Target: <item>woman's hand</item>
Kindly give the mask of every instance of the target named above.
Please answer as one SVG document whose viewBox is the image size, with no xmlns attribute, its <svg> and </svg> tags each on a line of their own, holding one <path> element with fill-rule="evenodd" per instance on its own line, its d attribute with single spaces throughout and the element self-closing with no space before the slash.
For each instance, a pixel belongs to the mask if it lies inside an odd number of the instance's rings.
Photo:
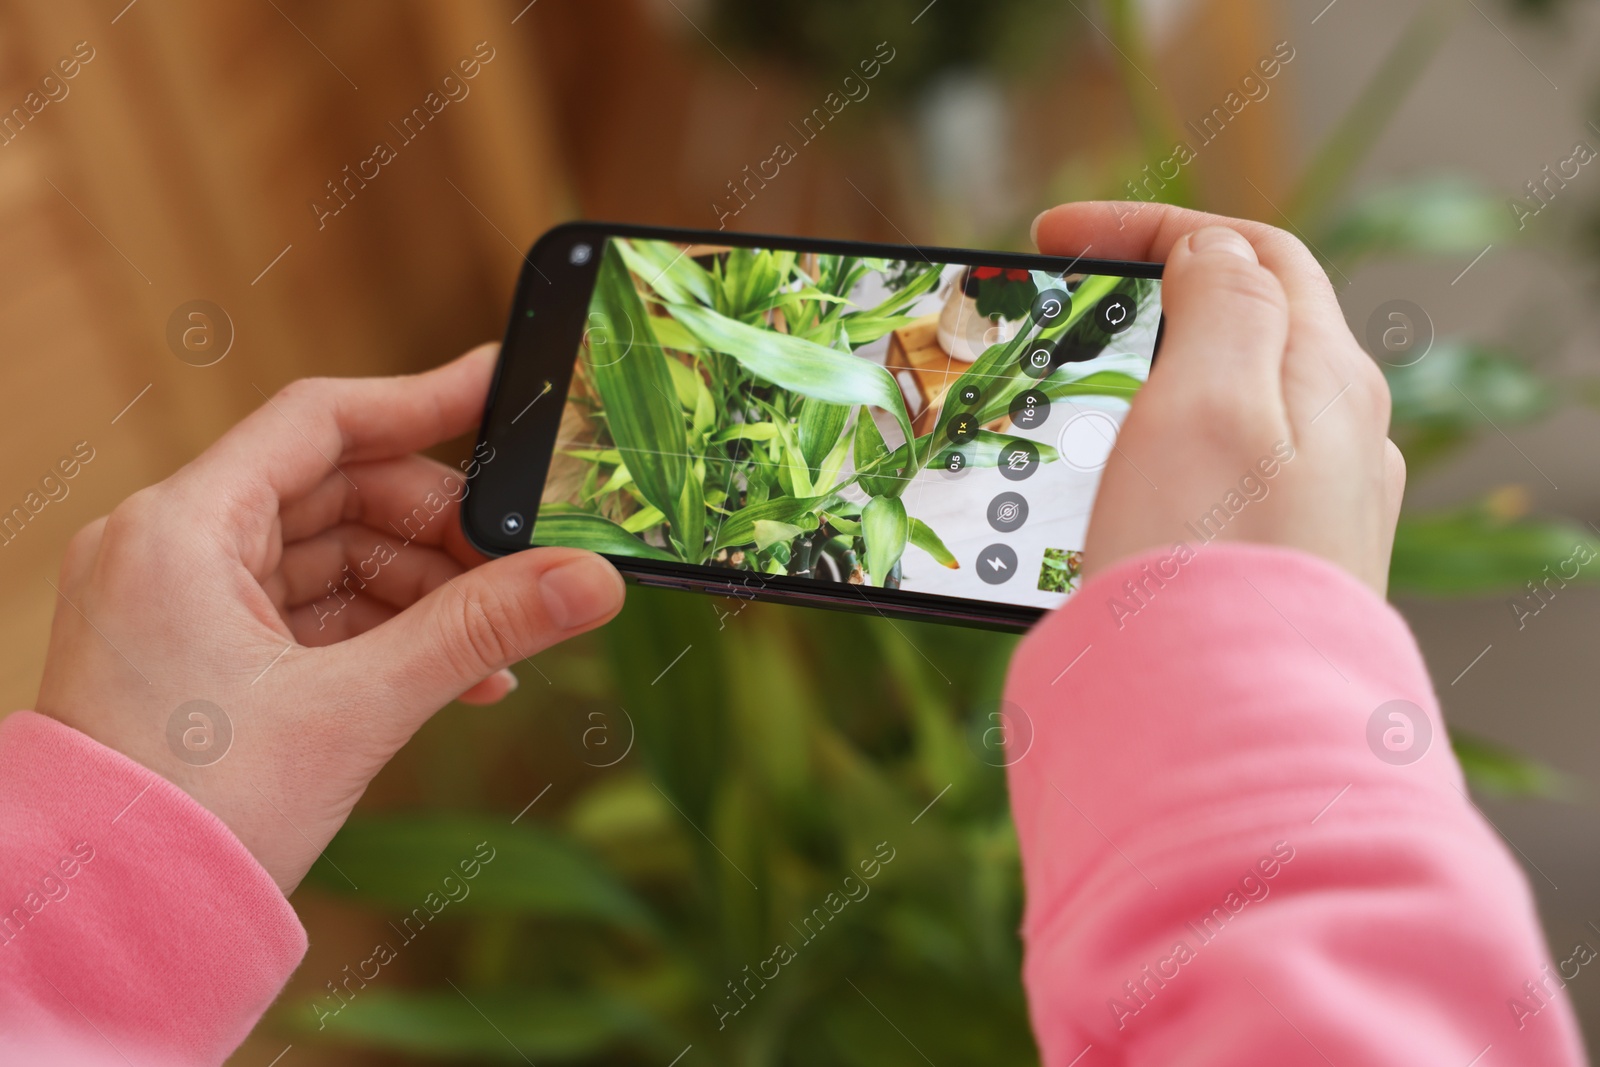
<svg viewBox="0 0 1600 1067">
<path fill-rule="evenodd" d="M 166 481 L 140 491 L 78 533 L 67 548 L 38 709 L 169 778 L 224 821 L 287 893 L 294 888 L 343 822 L 373 776 L 433 713 L 453 699 L 492 703 L 515 686 L 507 666 L 610 619 L 623 605 L 623 580 L 603 558 L 578 550 L 543 548 L 487 562 L 466 543 L 458 522 L 463 473 L 413 453 L 471 430 L 480 418 L 498 347 L 490 344 L 425 375 L 380 379 L 295 381 Z"/>
<path fill-rule="evenodd" d="M 1166 321 L 1160 352 L 1147 384 L 1137 395 L 1102 478 L 1088 533 L 1084 559 L 1089 574 L 1137 552 L 1186 542 L 1193 548 L 1214 539 L 1258 542 L 1300 549 L 1331 560 L 1383 595 L 1404 482 L 1404 461 L 1388 437 L 1389 392 L 1380 371 L 1351 335 L 1325 273 L 1298 239 L 1273 227 L 1157 204 L 1095 202 L 1063 205 L 1043 213 L 1034 224 L 1035 242 L 1047 254 L 1165 262 L 1161 298 Z"/>
</svg>

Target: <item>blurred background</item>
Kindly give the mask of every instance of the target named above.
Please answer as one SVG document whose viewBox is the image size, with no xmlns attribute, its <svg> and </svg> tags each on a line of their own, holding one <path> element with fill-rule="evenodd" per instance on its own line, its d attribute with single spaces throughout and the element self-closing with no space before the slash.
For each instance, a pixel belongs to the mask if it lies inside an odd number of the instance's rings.
<svg viewBox="0 0 1600 1067">
<path fill-rule="evenodd" d="M 1418 634 L 1478 803 L 1525 866 L 1557 958 L 1600 940 L 1600 720 L 1593 703 L 1600 563 L 1571 568 L 1600 544 L 1596 258 L 1600 251 L 1600 11 L 1560 0 L 988 0 L 772 0 L 566 0 L 309 4 L 305 0 L 61 0 L 0 5 L 0 337 L 4 337 L 0 557 L 0 689 L 7 709 L 34 701 L 65 539 L 134 489 L 164 477 L 291 378 L 420 370 L 499 333 L 523 250 L 550 224 L 576 217 L 884 240 L 1026 249 L 1029 220 L 1048 203 L 1083 197 L 1159 198 L 1269 222 L 1298 232 L 1327 265 L 1354 331 L 1386 365 L 1412 481 L 1390 591 Z M 634 589 L 617 625 L 522 665 L 520 690 L 495 710 L 447 708 L 384 773 L 294 901 L 311 935 L 310 956 L 233 1064 L 718 1064 L 1035 1062 L 1018 981 L 1018 862 L 990 720 L 1011 637 Z M 866 898 L 844 908 L 768 983 L 733 988 L 862 861 L 885 856 Z M 487 854 L 467 898 L 418 913 L 458 862 Z M 1592 1046 L 1600 1036 L 1600 980 L 1586 970 L 1568 987 Z M 796 155 L 752 196 L 732 191 L 781 141 Z M 375 178 L 343 184 L 381 140 L 396 147 Z M 478 72 L 450 91 L 442 79 L 467 58 Z M 796 129 L 818 107 L 828 121 L 810 140 Z M 42 482 L 76 448 L 75 478 Z"/>
</svg>

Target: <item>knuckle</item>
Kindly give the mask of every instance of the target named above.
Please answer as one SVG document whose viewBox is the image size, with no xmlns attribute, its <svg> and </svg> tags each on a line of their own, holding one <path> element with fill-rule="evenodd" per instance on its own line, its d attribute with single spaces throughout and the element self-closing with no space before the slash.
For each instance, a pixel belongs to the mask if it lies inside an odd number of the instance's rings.
<svg viewBox="0 0 1600 1067">
<path fill-rule="evenodd" d="M 1352 389 L 1353 396 L 1363 417 L 1375 424 L 1386 429 L 1390 419 L 1392 400 L 1388 382 L 1373 360 L 1360 352 L 1356 361 L 1354 382 Z"/>
<path fill-rule="evenodd" d="M 1261 223 L 1261 241 L 1272 246 L 1278 251 L 1294 259 L 1309 262 L 1315 262 L 1315 256 L 1307 245 L 1297 234 L 1272 224 Z"/>
<path fill-rule="evenodd" d="M 103 533 L 105 540 L 110 543 L 121 543 L 145 538 L 158 526 L 167 507 L 164 492 L 158 484 L 140 489 L 119 503 L 105 519 Z"/>
<path fill-rule="evenodd" d="M 60 571 L 63 582 L 69 582 L 89 569 L 101 543 L 109 516 L 101 516 L 78 530 L 69 540 L 64 553 Z"/>
<path fill-rule="evenodd" d="M 458 598 L 456 619 L 458 640 L 451 644 L 456 650 L 457 663 L 453 664 L 467 674 L 486 675 L 519 658 L 513 635 L 520 631 L 521 613 L 507 599 L 492 592 L 481 591 Z"/>
<path fill-rule="evenodd" d="M 1259 232 L 1258 244 L 1271 248 L 1295 272 L 1329 294 L 1334 292 L 1332 283 L 1318 257 L 1302 238 L 1290 231 L 1263 223 Z"/>
<path fill-rule="evenodd" d="M 69 559 L 81 557 L 92 551 L 101 538 L 109 516 L 101 516 L 82 527 L 69 539 L 66 549 L 66 555 Z"/>
<path fill-rule="evenodd" d="M 335 379 L 324 377 L 311 377 L 294 380 L 283 386 L 274 397 L 275 401 L 285 406 L 314 406 L 324 404 L 330 399 L 335 387 Z"/>
<path fill-rule="evenodd" d="M 1167 403 L 1154 413 L 1158 421 L 1166 425 L 1183 427 L 1186 440 L 1202 454 L 1210 456 L 1243 456 L 1260 441 L 1270 440 L 1282 422 L 1270 397 L 1252 391 L 1233 388 L 1228 380 L 1220 379 L 1214 385 L 1186 390 L 1181 393 L 1167 397 Z"/>
<path fill-rule="evenodd" d="M 1282 285 L 1271 271 L 1262 266 L 1231 256 L 1215 257 L 1223 261 L 1213 266 L 1210 262 L 1206 268 L 1216 285 L 1231 295 L 1235 300 L 1254 306 L 1257 310 L 1282 318 L 1288 318 L 1288 300 Z"/>
<path fill-rule="evenodd" d="M 1309 250 L 1303 241 L 1294 233 L 1281 227 L 1268 223 L 1259 223 L 1263 240 L 1279 246 L 1296 254 L 1309 254 Z"/>
<path fill-rule="evenodd" d="M 1222 387 L 1193 390 L 1185 401 L 1188 418 L 1198 421 L 1199 427 L 1208 432 L 1230 432 L 1238 419 L 1238 398 Z"/>
<path fill-rule="evenodd" d="M 178 564 L 166 518 L 170 505 L 168 491 L 159 484 L 139 490 L 119 503 L 104 520 L 93 548 L 93 558 L 98 578 L 125 592 L 142 587 L 156 576 L 168 574 Z M 88 552 L 88 537 L 84 544 Z"/>
<path fill-rule="evenodd" d="M 1389 480 L 1397 498 L 1403 493 L 1407 483 L 1408 473 L 1407 461 L 1399 448 L 1392 440 L 1385 439 L 1385 447 L 1386 461 Z"/>
<path fill-rule="evenodd" d="M 1277 421 L 1269 403 L 1240 395 L 1225 388 L 1214 388 L 1195 393 L 1191 418 L 1198 421 L 1195 431 L 1208 452 L 1214 454 L 1245 453 L 1251 451 L 1259 439 L 1269 436 L 1271 426 Z"/>
</svg>

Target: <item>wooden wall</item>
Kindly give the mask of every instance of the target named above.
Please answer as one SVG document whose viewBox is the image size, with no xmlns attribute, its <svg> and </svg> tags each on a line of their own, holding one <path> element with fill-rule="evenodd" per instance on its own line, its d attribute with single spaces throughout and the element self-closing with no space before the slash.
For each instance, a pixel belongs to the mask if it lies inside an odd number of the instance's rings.
<svg viewBox="0 0 1600 1067">
<path fill-rule="evenodd" d="M 0 102 L 16 106 L 78 41 L 94 56 L 0 152 L 0 452 L 5 458 L 0 499 L 8 510 L 78 441 L 88 440 L 96 458 L 0 552 L 0 706 L 26 706 L 33 698 L 54 595 L 49 586 L 67 537 L 129 492 L 174 470 L 282 383 L 310 374 L 366 374 L 429 366 L 498 331 L 521 251 L 533 235 L 571 211 L 527 25 L 512 26 L 505 5 L 478 0 L 453 4 L 207 4 L 185 0 L 96 2 L 6 3 L 0 57 Z M 173 309 L 193 299 L 213 300 L 231 317 L 235 339 L 226 357 L 211 367 L 195 367 L 174 356 L 165 335 Z M 483 40 L 494 55 L 409 145 L 390 129 Z M 325 183 L 369 156 L 378 138 L 397 144 L 397 157 L 320 228 L 309 202 L 326 197 Z"/>
</svg>

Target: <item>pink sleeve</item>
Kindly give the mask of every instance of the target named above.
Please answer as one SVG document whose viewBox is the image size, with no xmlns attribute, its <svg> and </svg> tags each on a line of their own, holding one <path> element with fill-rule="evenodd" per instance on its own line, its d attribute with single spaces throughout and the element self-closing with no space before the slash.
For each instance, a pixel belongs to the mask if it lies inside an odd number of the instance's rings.
<svg viewBox="0 0 1600 1067">
<path fill-rule="evenodd" d="M 0 723 L 0 1063 L 185 1067 L 220 1064 L 248 1033 L 305 953 L 306 936 L 280 889 L 221 821 L 166 779 L 64 725 L 31 712 L 17 712 Z"/>
<path fill-rule="evenodd" d="M 1418 648 L 1400 615 L 1343 571 L 1302 553 L 1260 546 L 1209 545 L 1180 560 L 1162 551 L 1123 562 L 1097 578 L 1024 640 L 1014 659 L 1007 689 L 1018 747 L 1031 728 L 1032 746 L 1008 771 L 1025 875 L 1025 985 L 1045 1067 L 1283 1065 L 1579 1065 L 1585 1059 L 1561 978 L 1595 956 L 1586 944 L 1552 967 L 1524 877 L 1466 794 Z M 1415 705 L 1408 749 L 1403 706 L 1377 709 L 1397 699 Z"/>
</svg>

